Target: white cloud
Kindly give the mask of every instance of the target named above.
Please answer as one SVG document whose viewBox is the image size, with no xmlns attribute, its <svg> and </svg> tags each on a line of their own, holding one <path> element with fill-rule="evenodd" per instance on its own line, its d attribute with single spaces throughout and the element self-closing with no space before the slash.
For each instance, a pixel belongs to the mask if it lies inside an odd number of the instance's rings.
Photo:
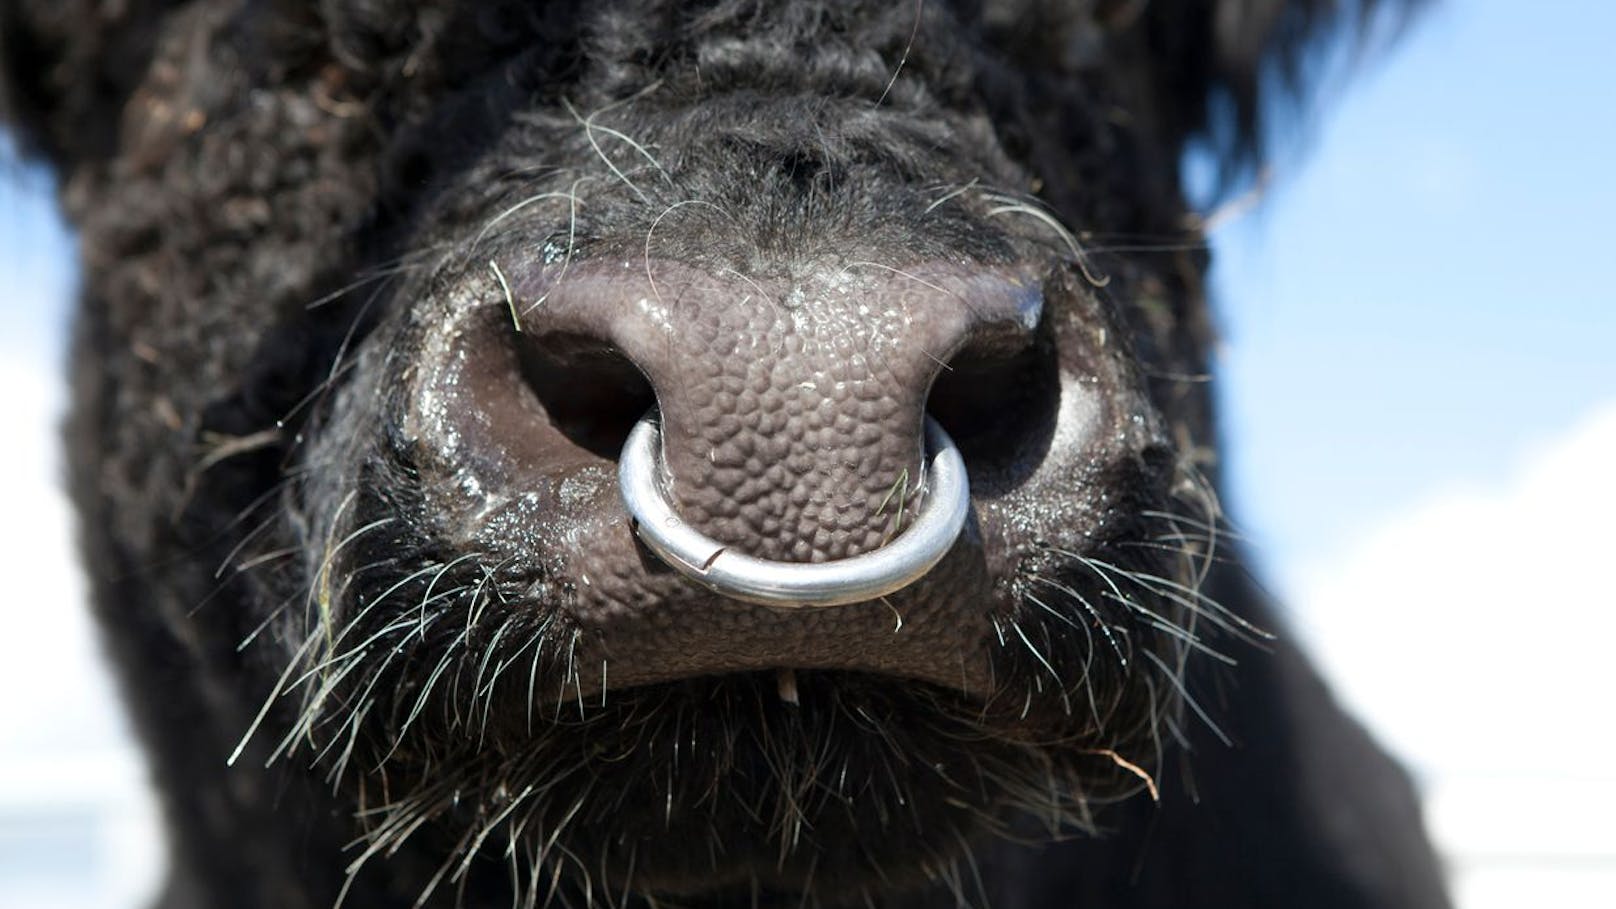
<svg viewBox="0 0 1616 909">
<path fill-rule="evenodd" d="M 0 500 L 6 505 L 6 520 L 0 522 L 0 551 L 6 552 L 13 569 L 7 573 L 6 594 L 0 601 L 0 622 L 11 632 L 0 639 L 0 690 L 12 693 L 0 700 L 0 728 L 6 729 L 6 745 L 0 757 L 14 757 L 23 752 L 106 746 L 122 740 L 122 718 L 114 704 L 84 603 L 85 592 L 72 541 L 72 522 L 62 486 L 56 426 L 65 381 L 41 358 L 19 357 L 0 359 L 0 386 L 10 404 L 7 415 L 11 436 L 0 448 Z"/>
<path fill-rule="evenodd" d="M 1616 635 L 1616 400 L 1589 413 L 1573 430 L 1539 448 L 1510 481 L 1499 488 L 1448 493 L 1417 505 L 1329 560 L 1297 571 L 1288 585 L 1299 629 L 1345 701 L 1416 771 L 1427 797 L 1427 822 L 1453 873 L 1456 896 L 1464 909 L 1509 906 L 1517 893 L 1533 892 L 1564 908 L 1605 906 L 1616 873 L 1616 733 L 1612 645 Z"/>
<path fill-rule="evenodd" d="M 1444 772 L 1504 773 L 1553 771 L 1560 776 L 1616 777 L 1616 710 L 1612 710 L 1611 648 L 1616 628 L 1616 400 L 1592 412 L 1567 434 L 1540 448 L 1503 488 L 1449 493 L 1416 506 L 1373 532 L 1332 561 L 1299 571 L 1289 588 L 1302 631 L 1346 698 L 1419 769 Z"/>
<path fill-rule="evenodd" d="M 72 540 L 72 520 L 60 479 L 57 424 L 65 383 L 52 359 L 37 347 L 0 357 L 0 388 L 6 397 L 9 436 L 0 447 L 0 501 L 6 508 L 0 526 L 0 549 L 9 557 L 5 596 L 0 599 L 0 696 L 0 854 L 11 859 L 0 866 L 0 906 L 129 907 L 150 904 L 163 867 L 156 808 L 147 786 L 144 764 L 133 750 L 95 639 L 85 602 L 85 589 Z"/>
</svg>

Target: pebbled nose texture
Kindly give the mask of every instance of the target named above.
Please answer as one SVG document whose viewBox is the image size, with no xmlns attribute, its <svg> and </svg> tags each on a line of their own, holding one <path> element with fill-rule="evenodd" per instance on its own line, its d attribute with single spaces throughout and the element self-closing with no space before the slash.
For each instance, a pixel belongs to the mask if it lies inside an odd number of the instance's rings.
<svg viewBox="0 0 1616 909">
<path fill-rule="evenodd" d="M 593 339 L 613 347 L 649 379 L 660 409 L 668 496 L 683 519 L 707 534 L 758 558 L 804 562 L 845 558 L 880 547 L 921 504 L 922 416 L 931 384 L 951 356 L 974 339 L 1003 339 L 1031 334 L 1041 299 L 1033 282 L 952 264 L 897 270 L 869 266 L 823 265 L 770 275 L 709 272 L 676 262 L 592 260 L 567 269 L 541 272 L 517 284 L 527 343 L 560 349 Z"/>
</svg>

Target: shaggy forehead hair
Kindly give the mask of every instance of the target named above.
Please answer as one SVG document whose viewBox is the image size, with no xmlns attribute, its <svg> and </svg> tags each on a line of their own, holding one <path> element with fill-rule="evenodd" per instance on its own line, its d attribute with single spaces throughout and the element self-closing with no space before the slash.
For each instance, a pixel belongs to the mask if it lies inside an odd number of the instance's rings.
<svg viewBox="0 0 1616 909">
<path fill-rule="evenodd" d="M 205 893 L 251 877 L 265 905 L 495 899 L 583 904 L 712 887 L 732 904 L 883 902 L 882 890 L 924 885 L 914 905 L 972 901 L 972 855 L 985 833 L 1041 839 L 1104 826 L 1096 807 L 1159 781 L 1167 742 L 1222 734 L 1195 696 L 1222 695 L 1217 667 L 1264 634 L 1213 600 L 1218 509 L 1212 490 L 1201 237 L 1180 190 L 1177 164 L 1189 142 L 1205 141 L 1232 186 L 1260 160 L 1264 84 L 1292 92 L 1309 51 L 1376 5 L 1266 0 L 884 3 L 129 0 L 125 3 L 0 1 L 0 104 L 28 147 L 58 166 L 89 274 L 75 352 L 74 479 L 99 606 L 164 787 L 173 797 L 177 853 L 213 857 L 228 836 L 242 853 L 190 869 Z M 851 673 L 801 678 L 800 710 L 783 707 L 773 676 L 736 675 L 609 691 L 606 669 L 585 665 L 565 608 L 588 595 L 522 547 L 466 549 L 421 487 L 433 464 L 404 431 L 409 374 L 445 315 L 512 290 L 497 262 L 524 256 L 568 264 L 653 245 L 658 256 L 754 276 L 787 257 L 847 248 L 892 271 L 914 258 L 1061 262 L 1047 290 L 1105 343 L 1082 356 L 1107 388 L 1143 389 L 1132 430 L 1147 438 L 1080 541 L 1034 539 L 1009 586 L 1031 617 L 997 626 L 994 689 L 986 704 L 938 686 Z M 874 869 L 866 878 L 815 877 L 820 865 Z M 224 759 L 277 772 L 227 771 Z M 297 827 L 295 817 L 346 821 Z"/>
</svg>

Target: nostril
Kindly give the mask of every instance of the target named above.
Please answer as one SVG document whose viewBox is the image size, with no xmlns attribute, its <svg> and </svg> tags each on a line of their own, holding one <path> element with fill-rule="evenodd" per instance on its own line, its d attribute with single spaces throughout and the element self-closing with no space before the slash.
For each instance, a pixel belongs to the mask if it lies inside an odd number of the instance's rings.
<svg viewBox="0 0 1616 909">
<path fill-rule="evenodd" d="M 616 460 L 634 424 L 656 402 L 652 387 L 638 368 L 609 342 L 579 334 L 559 332 L 539 337 L 523 335 L 519 349 L 522 374 L 544 408 L 556 429 L 578 446 L 606 459 Z"/>
<path fill-rule="evenodd" d="M 1019 465 L 1034 463 L 1048 442 L 1054 425 L 1059 392 L 1057 355 L 1047 323 L 1041 322 L 1032 329 L 996 326 L 976 334 L 946 365 L 933 384 L 926 408 L 952 435 L 973 475 L 985 473 L 1017 474 Z"/>
</svg>

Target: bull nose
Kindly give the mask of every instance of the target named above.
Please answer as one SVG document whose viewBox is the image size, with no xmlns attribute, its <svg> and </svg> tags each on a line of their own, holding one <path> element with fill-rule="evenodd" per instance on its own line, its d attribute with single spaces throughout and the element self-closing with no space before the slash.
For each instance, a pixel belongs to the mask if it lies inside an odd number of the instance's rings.
<svg viewBox="0 0 1616 909">
<path fill-rule="evenodd" d="M 623 470 L 626 495 L 635 470 L 643 473 L 643 491 L 668 509 L 653 522 L 652 535 L 675 525 L 689 546 L 647 540 L 667 561 L 710 573 L 717 550 L 738 571 L 741 557 L 758 563 L 846 563 L 907 537 L 909 549 L 923 542 L 915 521 L 930 518 L 928 546 L 898 571 L 888 564 L 876 573 L 925 571 L 957 533 L 967 507 L 962 466 L 952 487 L 940 488 L 958 456 L 940 428 L 932 431 L 928 464 L 926 403 L 931 386 L 950 358 L 964 350 L 1002 350 L 1028 344 L 1042 304 L 1037 284 L 1012 275 L 949 264 L 897 269 L 840 265 L 802 269 L 796 274 L 745 274 L 672 262 L 591 260 L 556 274 L 536 272 L 518 285 L 517 298 L 538 301 L 524 307 L 522 329 L 530 377 L 552 413 L 573 413 L 580 430 L 603 447 L 656 400 L 657 420 L 643 425 L 623 456 L 645 453 L 643 467 Z"/>
</svg>

